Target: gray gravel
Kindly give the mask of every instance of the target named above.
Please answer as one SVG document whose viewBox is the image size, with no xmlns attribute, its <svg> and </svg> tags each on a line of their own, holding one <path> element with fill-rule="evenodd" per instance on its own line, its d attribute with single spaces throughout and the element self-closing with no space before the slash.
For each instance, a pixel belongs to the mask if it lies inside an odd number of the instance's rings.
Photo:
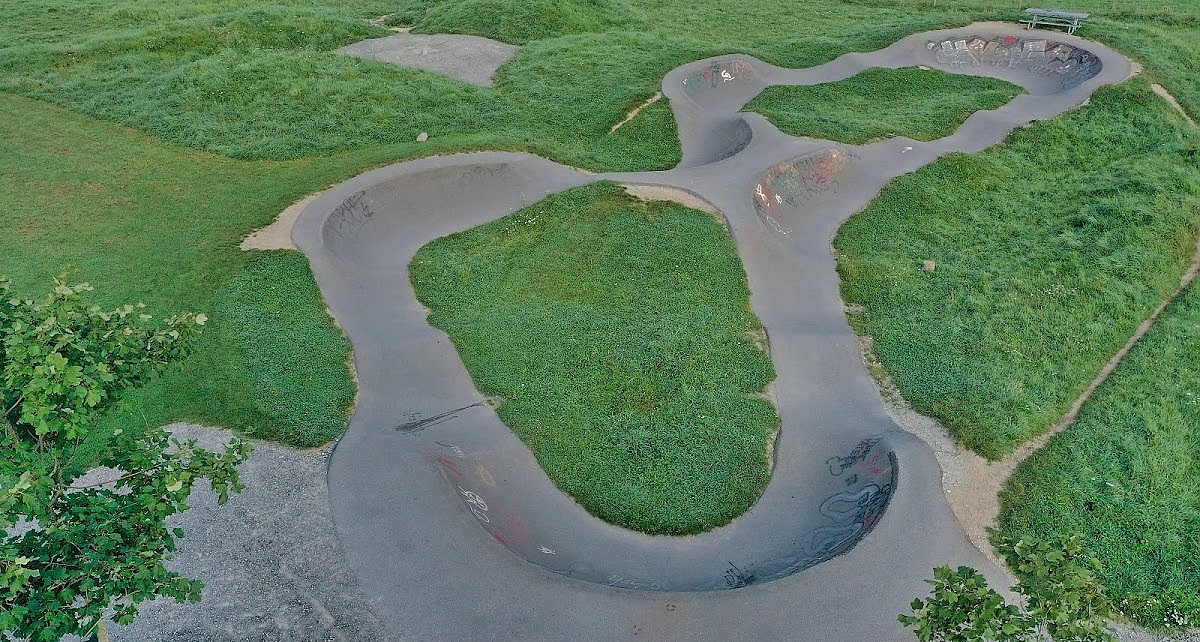
<svg viewBox="0 0 1200 642">
<path fill-rule="evenodd" d="M 176 517 L 173 523 L 187 531 L 171 568 L 206 584 L 200 604 L 179 604 L 166 599 L 145 604 L 133 626 L 110 628 L 113 641 L 151 641 L 289 641 L 368 642 L 386 640 L 379 618 L 347 565 L 330 516 L 326 477 L 329 448 L 301 451 L 261 441 L 240 470 L 246 489 L 219 508 L 208 486 L 194 490 L 189 511 Z M 229 431 L 183 424 L 170 427 L 181 436 L 199 440 L 202 446 L 216 450 L 229 440 Z"/>
<path fill-rule="evenodd" d="M 455 78 L 480 86 L 491 86 L 493 76 L 498 68 L 515 56 L 519 47 L 477 36 L 436 34 L 430 35 L 402 33 L 391 36 L 367 40 L 344 47 L 337 51 L 353 56 L 437 73 Z"/>
</svg>

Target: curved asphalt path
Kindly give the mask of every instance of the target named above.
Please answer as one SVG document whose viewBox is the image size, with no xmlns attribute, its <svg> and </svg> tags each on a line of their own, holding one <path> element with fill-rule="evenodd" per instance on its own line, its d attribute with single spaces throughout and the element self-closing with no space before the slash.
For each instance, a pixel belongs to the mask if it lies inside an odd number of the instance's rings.
<svg viewBox="0 0 1200 642">
<path fill-rule="evenodd" d="M 355 572 L 397 638 L 436 639 L 479 636 L 529 639 L 716 638 L 757 635 L 794 639 L 909 639 L 894 617 L 928 589 L 922 581 L 936 564 L 970 564 L 1001 583 L 1005 575 L 970 545 L 945 503 L 936 462 L 926 445 L 891 423 L 861 361 L 857 339 L 844 317 L 830 242 L 841 222 L 867 204 L 886 182 L 952 151 L 977 152 L 1002 140 L 1014 128 L 1079 106 L 1098 88 L 1129 76 L 1130 62 L 1106 47 L 1069 36 L 983 23 L 962 29 L 913 35 L 879 52 L 848 55 L 807 70 L 783 70 L 746 56 L 725 56 L 682 66 L 662 83 L 678 122 L 684 160 L 674 171 L 591 176 L 528 154 L 480 153 L 421 159 L 368 172 L 329 190 L 304 211 L 292 236 L 309 258 L 328 304 L 354 344 L 360 384 L 357 410 L 331 461 L 329 483 L 335 521 Z M 753 307 L 769 333 L 781 427 L 772 479 L 758 504 L 728 526 L 693 537 L 652 537 L 601 523 L 556 489 L 527 450 L 478 394 L 447 336 L 428 325 L 409 283 L 406 266 L 417 249 L 432 239 L 495 219 L 551 193 L 600 179 L 683 188 L 709 201 L 726 215 L 749 277 Z M 998 110 L 975 113 L 951 136 L 925 144 L 900 137 L 863 147 L 785 136 L 759 116 L 736 111 L 768 85 L 835 82 L 869 67 L 919 66 L 1008 79 L 1029 91 Z"/>
</svg>

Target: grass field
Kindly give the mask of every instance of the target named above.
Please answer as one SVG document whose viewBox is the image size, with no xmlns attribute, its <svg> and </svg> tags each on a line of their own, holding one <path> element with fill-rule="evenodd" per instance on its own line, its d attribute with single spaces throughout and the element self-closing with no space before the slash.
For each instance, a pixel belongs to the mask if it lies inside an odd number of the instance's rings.
<svg viewBox="0 0 1200 642">
<path fill-rule="evenodd" d="M 1152 626 L 1200 625 L 1200 495 L 1196 488 L 1200 467 L 1197 445 L 1200 430 L 1200 289 L 1195 285 L 1173 305 L 1084 408 L 1075 424 L 1021 466 L 1002 495 L 1002 532 L 1014 537 L 1081 533 L 1085 544 L 1105 561 L 1102 579 L 1127 615 Z"/>
<path fill-rule="evenodd" d="M 973 112 L 999 108 L 1024 91 L 1020 87 L 997 79 L 947 74 L 942 72 L 911 68 L 893 70 L 871 69 L 840 82 L 806 86 L 770 86 L 742 109 L 762 114 L 782 131 L 790 135 L 833 140 L 849 144 L 863 144 L 874 140 L 895 136 L 905 136 L 916 140 L 929 141 L 952 134 Z"/>
<path fill-rule="evenodd" d="M 725 524 L 752 506 L 769 480 L 767 448 L 780 423 L 771 405 L 757 396 L 775 376 L 769 357 L 754 342 L 762 326 L 750 310 L 747 280 L 728 233 L 710 215 L 665 202 L 642 203 L 609 182 L 561 193 L 487 225 L 431 242 L 415 256 L 409 269 L 419 300 L 432 310 L 429 322 L 449 333 L 481 393 L 501 398 L 498 414 L 530 448 L 550 477 L 592 513 L 612 523 L 651 533 L 691 534 Z"/>
<path fill-rule="evenodd" d="M 10 95 L 0 95 L 0 212 L 0 257 L 0 272 L 10 275 L 21 292 L 33 297 L 50 290 L 52 277 L 71 263 L 76 278 L 96 286 L 95 302 L 110 306 L 143 300 L 157 317 L 183 310 L 204 311 L 213 319 L 195 355 L 138 395 L 134 417 L 113 418 L 133 426 L 156 425 L 177 418 L 237 427 L 245 433 L 304 446 L 322 444 L 341 433 L 354 391 L 347 374 L 348 343 L 329 322 L 305 259 L 291 252 L 243 253 L 236 247 L 244 232 L 268 221 L 274 211 L 311 185 L 314 167 L 299 164 L 247 163 L 177 148 L 141 134 Z"/>
<path fill-rule="evenodd" d="M 593 170 L 662 169 L 680 156 L 668 105 L 660 101 L 612 136 L 608 129 L 659 88 L 663 74 L 683 62 L 739 51 L 795 68 L 824 62 L 848 51 L 877 49 L 915 31 L 1018 16 L 1023 4 L 988 0 L 798 0 L 794 2 L 625 0 L 356 0 L 55 1 L 0 3 L 0 230 L 0 272 L 13 275 L 22 294 L 36 295 L 69 262 L 107 304 L 144 299 L 159 314 L 185 309 L 208 312 L 214 323 L 195 356 L 137 395 L 134 421 L 152 424 L 185 417 L 307 446 L 339 434 L 352 393 L 344 362 L 348 347 L 326 317 L 303 260 L 288 253 L 243 254 L 236 241 L 294 199 L 371 167 L 421 155 L 476 149 L 520 149 Z M 1142 79 L 1099 94 L 1087 108 L 1017 133 L 1005 144 L 978 156 L 952 156 L 895 183 L 844 228 L 837 242 L 846 299 L 866 306 L 854 326 L 874 337 L 881 360 L 914 406 L 945 421 L 969 447 L 995 458 L 1048 427 L 1175 281 L 1190 255 L 1198 226 L 1198 135 L 1148 89 L 1151 81 L 1165 85 L 1194 117 L 1200 114 L 1200 6 L 1193 1 L 1073 0 L 1071 8 L 1095 14 L 1081 35 L 1111 44 L 1146 65 Z M 524 46 L 490 89 L 332 54 L 332 48 L 388 32 L 365 21 L 384 15 L 419 32 L 453 31 L 497 37 Z M 926 97 L 826 124 L 830 131 L 883 136 L 928 116 Z M 1184 533 L 1165 531 L 1138 554 L 1150 561 Z M 1042 500 L 1074 507 L 1065 485 L 1059 500 L 1050 486 Z M 1162 497 L 1168 509 L 1187 511 L 1185 500 Z M 890 123 L 877 134 L 858 130 L 869 122 Z M 917 269 L 925 258 L 939 262 L 933 275 Z M 412 141 L 421 130 L 432 136 L 424 145 Z M 1118 392 L 1107 386 L 1094 403 Z"/>
<path fill-rule="evenodd" d="M 966 446 L 992 459 L 1001 457 L 1057 420 L 1148 314 L 1173 290 L 1194 252 L 1200 216 L 1200 138 L 1141 80 L 1099 92 L 1088 107 L 1010 136 L 1006 144 L 975 156 L 954 155 L 892 183 L 868 208 L 845 223 L 836 241 L 845 302 L 866 308 L 851 320 L 858 332 L 875 337 L 874 348 L 907 399 L 918 411 L 938 417 Z M 922 260 L 935 260 L 937 272 L 921 271 Z"/>
</svg>

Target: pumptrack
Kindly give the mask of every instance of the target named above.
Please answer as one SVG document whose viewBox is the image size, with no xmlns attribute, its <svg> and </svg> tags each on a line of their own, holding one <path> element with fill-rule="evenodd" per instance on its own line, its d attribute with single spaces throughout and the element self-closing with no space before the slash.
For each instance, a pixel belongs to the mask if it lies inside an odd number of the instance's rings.
<svg viewBox="0 0 1200 642">
<path fill-rule="evenodd" d="M 925 444 L 892 424 L 862 363 L 856 337 L 844 316 L 830 242 L 841 222 L 865 206 L 887 182 L 953 151 L 975 153 L 1003 140 L 1015 128 L 1080 106 L 1101 86 L 1121 81 L 1132 71 L 1128 59 L 1102 45 L 1077 38 L 988 23 L 910 36 L 876 53 L 849 53 L 818 67 L 789 71 L 741 54 L 686 64 L 668 74 L 662 83 L 678 124 L 684 160 L 671 171 L 591 175 L 527 154 L 490 152 L 426 158 L 371 171 L 332 188 L 304 210 L 292 234 L 297 245 L 308 257 L 328 304 L 354 344 L 360 385 L 357 409 L 331 460 L 328 480 L 334 518 L 354 571 L 395 635 L 423 639 L 477 636 L 516 638 L 709 638 L 756 635 L 795 639 L 909 639 L 896 620 L 936 565 L 972 564 L 999 584 L 1005 575 L 972 547 L 946 505 L 936 461 Z M 480 395 L 446 334 L 429 326 L 410 284 L 406 266 L 419 247 L 436 238 L 482 224 L 555 192 L 601 179 L 683 189 L 706 200 L 725 215 L 748 275 L 754 309 L 769 333 L 781 427 L 771 481 L 757 504 L 726 527 L 688 537 L 648 536 L 603 523 L 561 493 Z M 860 147 L 785 135 L 760 116 L 738 110 L 770 85 L 807 85 L 842 80 L 870 67 L 915 67 L 1010 80 L 1028 91 L 997 110 L 973 113 L 953 135 L 927 143 L 898 137 Z"/>
</svg>

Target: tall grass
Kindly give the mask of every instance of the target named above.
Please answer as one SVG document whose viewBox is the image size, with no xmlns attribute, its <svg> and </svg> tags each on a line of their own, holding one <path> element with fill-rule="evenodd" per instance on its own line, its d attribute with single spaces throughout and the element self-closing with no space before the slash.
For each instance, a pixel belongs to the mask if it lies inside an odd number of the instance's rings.
<svg viewBox="0 0 1200 642">
<path fill-rule="evenodd" d="M 895 181 L 869 207 L 846 223 L 835 241 L 846 302 L 866 309 L 851 319 L 858 331 L 873 336 L 877 354 L 914 408 L 942 419 L 961 443 L 990 458 L 998 458 L 1049 427 L 1063 413 L 1141 322 L 1176 286 L 1194 251 L 1200 220 L 1200 160 L 1197 135 L 1140 81 L 1100 91 L 1088 107 L 1013 134 L 1004 145 L 975 156 L 955 155 Z M 937 272 L 922 271 L 923 260 L 935 260 Z"/>
<path fill-rule="evenodd" d="M 1200 433 L 1200 360 L 1200 289 L 1194 286 L 1170 308 L 1084 408 L 1075 424 L 1021 466 L 1002 494 L 1001 533 L 1014 537 L 1080 533 L 1085 544 L 1105 562 L 1100 576 L 1126 616 L 1157 629 L 1200 626 L 1200 494 L 1196 490 L 1200 461 L 1196 446 Z"/>
</svg>

